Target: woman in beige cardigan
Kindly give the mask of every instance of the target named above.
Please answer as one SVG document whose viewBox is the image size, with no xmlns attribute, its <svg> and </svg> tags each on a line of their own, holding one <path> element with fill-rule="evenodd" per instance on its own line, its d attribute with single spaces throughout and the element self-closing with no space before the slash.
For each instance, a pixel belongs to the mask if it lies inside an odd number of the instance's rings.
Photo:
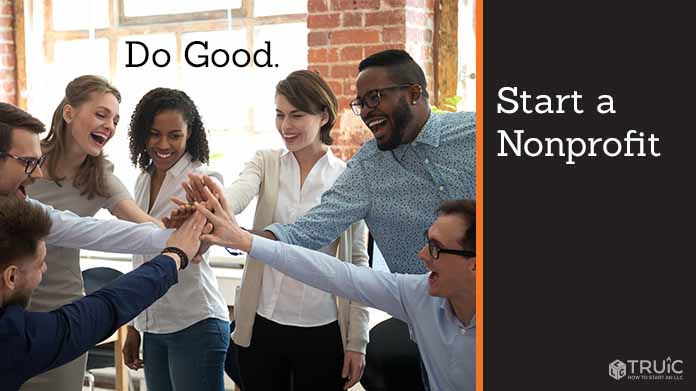
<svg viewBox="0 0 696 391">
<path fill-rule="evenodd" d="M 236 325 L 232 338 L 238 349 L 238 361 L 244 391 L 290 389 L 292 383 L 296 390 L 314 389 L 327 390 L 346 389 L 359 381 L 365 364 L 364 354 L 368 340 L 368 312 L 363 306 L 331 295 L 298 282 L 251 258 L 247 258 L 241 287 L 236 296 L 234 310 Z M 295 71 L 276 86 L 276 126 L 288 150 L 260 150 L 247 164 L 240 177 L 225 190 L 232 211 L 239 215 L 257 194 L 258 198 L 253 228 L 260 229 L 276 222 L 291 223 L 320 201 L 321 194 L 330 187 L 345 168 L 345 163 L 334 157 L 329 147 L 332 141 L 329 133 L 335 122 L 338 101 L 327 84 L 318 74 L 308 71 Z M 364 222 L 356 223 L 331 245 L 321 250 L 348 262 L 367 267 L 366 232 Z"/>
</svg>

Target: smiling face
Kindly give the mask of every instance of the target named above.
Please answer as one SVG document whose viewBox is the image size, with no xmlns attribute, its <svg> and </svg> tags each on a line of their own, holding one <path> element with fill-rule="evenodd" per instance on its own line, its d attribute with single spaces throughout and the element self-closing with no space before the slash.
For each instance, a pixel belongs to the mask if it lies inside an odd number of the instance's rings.
<svg viewBox="0 0 696 391">
<path fill-rule="evenodd" d="M 6 195 L 13 194 L 22 199 L 26 198 L 26 186 L 31 185 L 38 178 L 44 177 L 40 166 L 38 167 L 29 175 L 25 173 L 26 164 L 15 159 L 7 157 L 0 159 L 0 194 Z M 42 155 L 39 140 L 39 134 L 21 128 L 12 130 L 10 149 L 6 152 L 19 157 L 25 157 L 38 158 Z"/>
<path fill-rule="evenodd" d="M 312 114 L 299 110 L 288 101 L 286 97 L 281 94 L 277 94 L 275 99 L 276 105 L 276 127 L 280 134 L 288 150 L 292 152 L 297 152 L 305 149 L 309 147 L 320 145 L 321 141 L 319 136 L 320 128 L 328 121 L 328 116 L 326 113 L 318 114 Z"/>
<path fill-rule="evenodd" d="M 408 101 L 408 88 L 399 89 L 390 89 L 381 92 L 380 104 L 376 107 L 370 108 L 366 105 L 362 106 L 361 118 L 372 132 L 380 150 L 391 150 L 402 144 L 407 140 L 412 140 L 419 131 L 415 127 L 414 115 Z M 356 85 L 358 97 L 363 97 L 372 91 L 394 86 L 396 83 L 391 78 L 386 67 L 369 67 L 359 73 Z"/>
<path fill-rule="evenodd" d="M 475 259 L 448 253 L 440 253 L 438 259 L 433 259 L 426 244 L 421 250 L 418 255 L 430 272 L 428 290 L 430 295 L 434 296 L 452 298 L 462 293 L 475 291 Z M 443 249 L 464 250 L 460 240 L 464 237 L 468 224 L 462 216 L 456 214 L 440 215 L 428 231 L 428 238 L 438 247 Z"/>
<path fill-rule="evenodd" d="M 66 104 L 63 109 L 63 118 L 67 125 L 67 134 L 69 137 L 68 143 L 72 143 L 79 148 L 81 152 L 91 156 L 99 156 L 107 142 L 114 136 L 115 130 L 120 118 L 119 113 L 119 103 L 117 98 L 111 93 L 106 93 L 95 91 L 89 94 L 89 99 L 80 105 L 76 107 Z"/>
<path fill-rule="evenodd" d="M 161 172 L 165 172 L 173 166 L 186 152 L 187 141 L 190 136 L 187 123 L 180 112 L 171 110 L 160 112 L 155 116 L 149 134 L 146 144 L 147 151 L 151 158 L 156 170 Z"/>
</svg>

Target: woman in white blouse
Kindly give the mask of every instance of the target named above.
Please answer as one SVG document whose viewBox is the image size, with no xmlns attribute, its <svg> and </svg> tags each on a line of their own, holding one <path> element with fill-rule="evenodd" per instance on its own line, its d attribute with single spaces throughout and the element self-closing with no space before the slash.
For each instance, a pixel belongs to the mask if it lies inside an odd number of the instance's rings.
<svg viewBox="0 0 696 391">
<path fill-rule="evenodd" d="M 151 391 L 170 390 L 224 390 L 224 364 L 229 341 L 229 312 L 205 253 L 203 263 L 189 265 L 187 269 L 179 272 L 179 282 L 160 299 L 135 319 L 135 328 L 130 325 L 124 349 L 124 361 L 129 368 L 136 369 L 144 366 L 147 389 Z M 204 127 L 194 102 L 182 91 L 165 88 L 157 88 L 147 93 L 137 105 L 131 120 L 129 135 L 132 162 L 143 170 L 135 184 L 135 201 L 154 218 L 168 217 L 174 206 L 169 199 L 186 197 L 180 183 L 186 180 L 188 173 L 206 174 L 222 182 L 221 176 L 206 169 L 204 165 L 209 159 L 209 150 Z M 153 256 L 133 256 L 133 267 L 138 266 Z M 140 337 L 139 331 L 143 332 L 143 360 L 139 359 Z"/>
<path fill-rule="evenodd" d="M 232 337 L 238 352 L 238 362 L 244 391 L 305 389 L 338 390 L 352 386 L 360 380 L 365 363 L 364 356 L 368 338 L 368 312 L 362 306 L 303 284 L 251 258 L 247 258 L 241 288 L 235 299 L 234 315 L 236 326 Z M 235 182 L 225 189 L 231 210 L 236 214 L 241 213 L 253 198 L 258 196 L 254 225 L 255 230 L 273 223 L 292 223 L 319 202 L 322 193 L 330 187 L 345 168 L 345 163 L 334 156 L 328 146 L 333 142 L 329 134 L 336 120 L 337 99 L 325 81 L 316 73 L 302 70 L 292 73 L 276 86 L 276 126 L 287 150 L 259 150 Z M 322 251 L 357 265 L 367 266 L 366 229 L 361 221 Z"/>
</svg>

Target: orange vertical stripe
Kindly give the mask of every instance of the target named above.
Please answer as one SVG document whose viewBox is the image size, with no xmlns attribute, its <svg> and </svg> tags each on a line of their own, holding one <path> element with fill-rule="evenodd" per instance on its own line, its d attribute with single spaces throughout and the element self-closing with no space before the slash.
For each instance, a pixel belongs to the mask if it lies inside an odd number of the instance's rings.
<svg viewBox="0 0 696 391">
<path fill-rule="evenodd" d="M 483 61 L 483 0 L 477 0 L 475 5 L 476 9 L 476 119 L 476 198 L 477 208 L 476 213 L 477 229 L 476 236 L 477 240 L 476 247 L 477 258 L 476 263 L 477 272 L 476 279 L 476 332 L 476 391 L 483 391 L 484 387 L 483 368 L 484 347 L 483 342 L 484 318 L 483 303 L 483 216 L 484 203 L 483 184 L 483 144 L 484 140 L 483 103 L 483 73 L 484 68 Z"/>
</svg>

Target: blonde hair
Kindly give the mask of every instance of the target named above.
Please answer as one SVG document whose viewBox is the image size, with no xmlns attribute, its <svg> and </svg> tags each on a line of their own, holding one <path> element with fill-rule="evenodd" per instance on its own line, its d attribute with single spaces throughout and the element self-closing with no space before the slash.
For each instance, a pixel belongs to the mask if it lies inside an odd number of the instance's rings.
<svg viewBox="0 0 696 391">
<path fill-rule="evenodd" d="M 57 167 L 59 159 L 67 150 L 67 143 L 66 136 L 67 124 L 63 117 L 64 106 L 69 105 L 76 108 L 88 101 L 92 92 L 110 93 L 115 96 L 119 103 L 121 102 L 120 92 L 105 79 L 101 77 L 92 75 L 83 75 L 73 80 L 66 86 L 65 95 L 54 112 L 49 132 L 46 138 L 41 142 L 44 153 L 47 157 L 46 168 L 48 175 L 60 186 L 63 179 L 57 176 Z M 105 160 L 103 152 L 98 156 L 87 156 L 79 168 L 72 185 L 81 191 L 80 195 L 86 195 L 89 200 L 96 196 L 109 197 L 110 195 L 106 188 L 105 177 Z"/>
</svg>

